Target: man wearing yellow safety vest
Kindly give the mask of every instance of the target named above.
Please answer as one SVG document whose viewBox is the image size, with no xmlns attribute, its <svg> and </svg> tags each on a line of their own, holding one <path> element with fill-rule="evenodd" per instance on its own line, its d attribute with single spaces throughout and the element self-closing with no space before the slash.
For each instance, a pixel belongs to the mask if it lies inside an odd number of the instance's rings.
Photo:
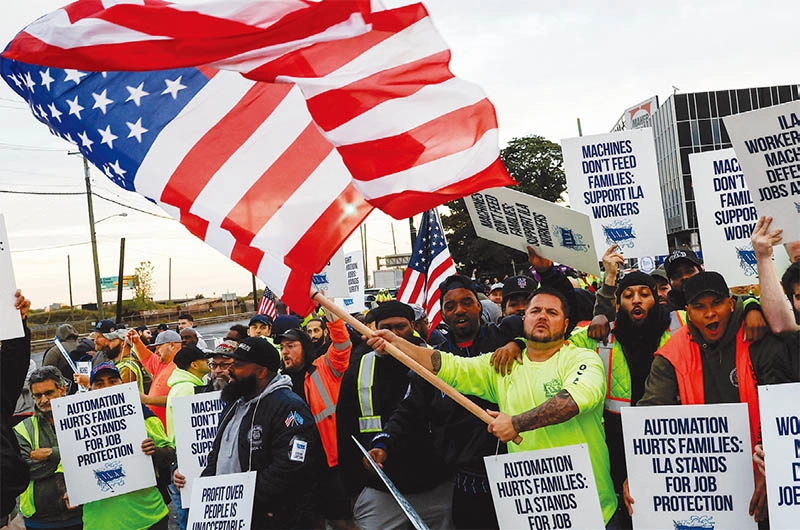
<svg viewBox="0 0 800 530">
<path fill-rule="evenodd" d="M 620 409 L 637 401 L 643 396 L 646 379 L 649 373 L 655 351 L 665 343 L 680 326 L 672 329 L 670 316 L 665 307 L 657 302 L 657 289 L 655 281 L 650 275 L 637 271 L 625 275 L 616 288 L 616 320 L 613 324 L 611 333 L 602 342 L 589 338 L 587 327 L 577 327 L 569 338 L 569 342 L 578 346 L 596 351 L 603 360 L 606 376 L 607 386 L 603 416 L 615 492 L 620 496 L 623 484 L 627 476 L 623 440 Z M 626 518 L 628 512 L 622 508 L 622 518 Z"/>
<path fill-rule="evenodd" d="M 70 509 L 67 505 L 64 497 L 66 489 L 57 438 L 54 429 L 51 400 L 66 395 L 67 390 L 66 383 L 60 371 L 55 366 L 45 366 L 31 373 L 29 383 L 35 406 L 35 414 L 16 425 L 14 429 L 20 448 L 21 456 L 28 464 L 30 471 L 30 482 L 27 489 L 20 496 L 20 510 L 28 527 L 43 528 L 82 529 L 82 512 L 80 507 Z"/>
<path fill-rule="evenodd" d="M 430 431 L 426 429 L 415 429 L 408 432 L 408 440 L 391 452 L 391 458 L 387 458 L 387 452 L 381 442 L 385 435 L 381 429 L 409 391 L 409 369 L 394 357 L 371 351 L 350 365 L 343 378 L 337 409 L 337 435 L 339 443 L 339 463 L 348 493 L 355 499 L 354 514 L 355 520 L 361 530 L 381 530 L 404 529 L 409 525 L 400 507 L 377 476 L 363 467 L 361 453 L 350 437 L 354 435 L 365 448 L 375 447 L 371 452 L 400 491 L 432 530 L 452 528 L 451 510 L 453 486 L 441 459 L 436 456 Z M 377 329 L 386 329 L 417 345 L 424 345 L 424 341 L 414 334 L 415 313 L 411 306 L 392 299 L 370 311 L 369 317 L 375 320 Z"/>
</svg>

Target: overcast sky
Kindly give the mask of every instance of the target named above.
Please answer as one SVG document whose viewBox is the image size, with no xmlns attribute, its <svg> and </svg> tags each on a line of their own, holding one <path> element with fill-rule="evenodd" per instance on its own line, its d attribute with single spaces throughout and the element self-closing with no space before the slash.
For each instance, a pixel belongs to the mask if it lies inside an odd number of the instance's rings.
<svg viewBox="0 0 800 530">
<path fill-rule="evenodd" d="M 501 142 L 529 134 L 540 134 L 554 141 L 577 135 L 576 118 L 580 117 L 584 134 L 608 132 L 625 108 L 657 94 L 661 103 L 676 89 L 685 92 L 798 83 L 796 37 L 782 21 L 800 19 L 800 1 L 751 2 L 746 0 L 649 2 L 635 1 L 596 2 L 592 1 L 541 2 L 530 0 L 428 0 L 425 4 L 452 51 L 454 73 L 483 86 L 498 111 Z M 167 297 L 168 261 L 172 257 L 172 297 L 219 294 L 230 291 L 245 294 L 250 288 L 250 274 L 189 234 L 178 222 L 158 217 L 165 214 L 137 195 L 125 192 L 94 170 L 92 184 L 98 193 L 148 213 L 142 213 L 95 198 L 95 219 L 127 211 L 128 217 L 113 217 L 96 225 L 102 276 L 117 275 L 120 236 L 126 238 L 126 275 L 141 261 L 148 259 L 155 265 L 156 298 Z M 95 299 L 85 195 L 48 196 L 0 193 L 0 212 L 5 214 L 18 284 L 39 308 L 53 302 L 68 303 L 67 255 L 71 256 L 74 303 L 84 303 Z M 0 190 L 74 193 L 84 191 L 81 157 L 67 155 L 68 144 L 50 134 L 3 82 L 0 91 Z M 27 0 L 5 10 L 0 23 L 0 39 L 5 43 L 33 19 L 64 4 L 54 0 Z M 393 253 L 390 218 L 378 213 L 367 220 L 369 264 L 374 267 L 375 255 Z M 394 222 L 397 252 L 410 252 L 407 221 Z M 359 246 L 357 233 L 344 247 L 353 251 Z"/>
</svg>

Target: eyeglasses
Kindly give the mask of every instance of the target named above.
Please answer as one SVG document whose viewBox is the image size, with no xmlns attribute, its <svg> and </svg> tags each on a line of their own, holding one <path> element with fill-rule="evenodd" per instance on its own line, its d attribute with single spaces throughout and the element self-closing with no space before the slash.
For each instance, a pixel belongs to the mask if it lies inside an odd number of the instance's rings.
<svg viewBox="0 0 800 530">
<path fill-rule="evenodd" d="M 235 363 L 233 361 L 225 362 L 220 362 L 208 361 L 208 366 L 211 368 L 215 368 L 226 369 Z"/>
<path fill-rule="evenodd" d="M 43 393 L 33 393 L 32 395 L 35 400 L 39 400 L 43 398 L 44 397 L 48 397 L 46 398 L 50 399 L 54 397 L 58 394 L 58 390 L 53 389 L 55 390 L 49 390 Z"/>
</svg>

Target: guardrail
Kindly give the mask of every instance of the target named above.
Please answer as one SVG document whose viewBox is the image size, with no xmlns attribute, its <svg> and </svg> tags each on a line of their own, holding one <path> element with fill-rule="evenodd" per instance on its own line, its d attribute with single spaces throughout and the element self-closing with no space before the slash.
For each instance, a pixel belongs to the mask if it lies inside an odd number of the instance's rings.
<svg viewBox="0 0 800 530">
<path fill-rule="evenodd" d="M 195 319 L 195 325 L 199 327 L 207 325 L 211 325 L 226 322 L 232 322 L 242 320 L 248 320 L 256 313 L 252 312 L 246 312 L 244 313 L 237 313 L 226 315 L 221 315 Z M 31 349 L 32 353 L 44 353 L 53 343 L 53 337 L 31 340 Z M 177 321 L 167 323 L 168 329 L 175 329 L 177 326 Z M 58 323 L 54 328 L 52 324 L 47 325 L 54 330 L 57 326 L 65 323 Z M 83 338 L 89 335 L 89 333 L 82 333 L 79 338 Z M 129 327 L 135 327 L 142 324 L 136 324 L 134 325 L 129 325 Z M 32 331 L 35 330 L 35 326 L 31 326 Z"/>
</svg>

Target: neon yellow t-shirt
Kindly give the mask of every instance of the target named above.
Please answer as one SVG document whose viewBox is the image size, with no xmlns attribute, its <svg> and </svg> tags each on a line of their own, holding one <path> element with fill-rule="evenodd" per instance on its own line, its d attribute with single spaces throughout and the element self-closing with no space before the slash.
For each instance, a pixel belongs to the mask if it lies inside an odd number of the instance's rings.
<svg viewBox="0 0 800 530">
<path fill-rule="evenodd" d="M 579 408 L 579 414 L 565 422 L 522 433 L 522 444 L 508 443 L 509 453 L 587 443 L 605 523 L 610 520 L 617 508 L 617 502 L 610 474 L 610 466 L 603 425 L 603 406 L 606 389 L 603 362 L 595 352 L 572 345 L 565 345 L 546 362 L 533 362 L 523 353 L 523 364 L 514 366 L 513 373 L 504 377 L 495 372 L 490 362 L 491 353 L 471 358 L 458 357 L 441 351 L 442 364 L 438 376 L 463 393 L 477 396 L 498 404 L 501 411 L 510 415 L 520 414 L 540 405 L 563 389 L 567 390 Z"/>
</svg>

